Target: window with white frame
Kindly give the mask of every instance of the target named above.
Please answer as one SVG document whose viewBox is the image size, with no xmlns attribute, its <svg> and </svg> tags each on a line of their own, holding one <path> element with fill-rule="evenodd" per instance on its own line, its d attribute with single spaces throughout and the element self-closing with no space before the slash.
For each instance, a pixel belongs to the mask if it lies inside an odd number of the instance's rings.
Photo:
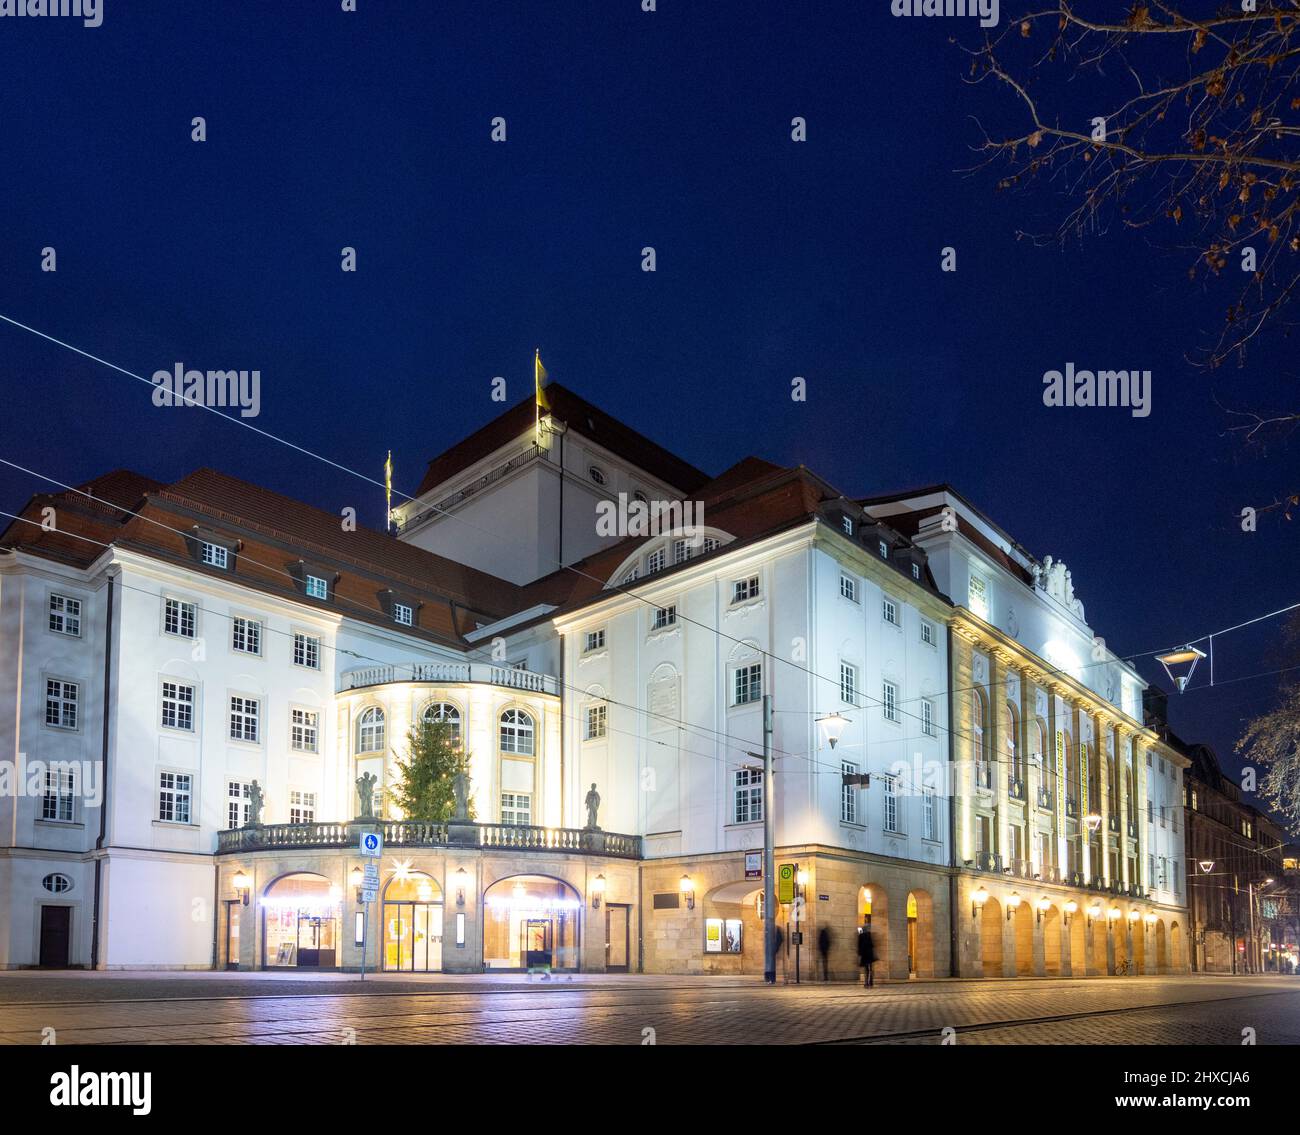
<svg viewBox="0 0 1300 1135">
<path fill-rule="evenodd" d="M 935 631 L 934 625 L 928 621 L 922 620 L 920 626 L 921 642 L 925 645 L 936 646 Z"/>
<path fill-rule="evenodd" d="M 854 523 L 852 517 L 844 516 L 841 521 L 842 531 L 846 534 L 852 536 L 854 528 Z"/>
<path fill-rule="evenodd" d="M 461 713 L 456 705 L 446 702 L 435 702 L 425 708 L 422 719 L 425 724 L 440 725 L 445 728 L 448 742 L 452 747 L 459 748 L 461 744 L 462 728 Z"/>
<path fill-rule="evenodd" d="M 358 718 L 357 731 L 357 753 L 381 752 L 385 749 L 386 735 L 386 719 L 383 709 L 375 705 L 364 710 Z"/>
<path fill-rule="evenodd" d="M 251 783 L 230 779 L 228 782 L 226 828 L 233 830 L 247 825 L 251 815 Z"/>
<path fill-rule="evenodd" d="M 858 787 L 854 784 L 841 784 L 841 821 L 847 823 L 854 824 L 858 823 Z M 859 770 L 858 765 L 847 761 L 841 761 L 841 771 L 843 775 L 856 776 Z"/>
<path fill-rule="evenodd" d="M 757 598 L 760 592 L 760 583 L 758 575 L 754 575 L 740 580 L 733 581 L 732 604 L 738 603 Z"/>
<path fill-rule="evenodd" d="M 176 681 L 164 680 L 161 686 L 161 723 L 163 727 L 193 732 L 194 728 L 195 687 L 191 684 Z"/>
<path fill-rule="evenodd" d="M 880 777 L 883 789 L 883 831 L 896 833 L 899 832 L 896 785 L 896 777 L 889 775 Z"/>
<path fill-rule="evenodd" d="M 191 823 L 192 805 L 192 774 L 167 771 L 159 771 L 158 817 L 159 821 L 186 824 Z"/>
<path fill-rule="evenodd" d="M 531 794 L 504 792 L 501 795 L 500 822 L 505 825 L 531 825 Z"/>
<path fill-rule="evenodd" d="M 898 692 L 896 684 L 889 681 L 882 681 L 882 715 L 887 720 L 895 722 L 899 721 L 898 708 Z"/>
<path fill-rule="evenodd" d="M 607 723 L 607 704 L 599 703 L 587 706 L 585 711 L 584 740 L 600 739 L 606 737 Z"/>
<path fill-rule="evenodd" d="M 887 560 L 889 555 L 889 548 L 888 543 L 882 539 L 878 541 L 878 550 L 880 558 Z"/>
<path fill-rule="evenodd" d="M 296 751 L 314 753 L 319 752 L 319 712 L 301 707 L 291 707 L 291 748 Z"/>
<path fill-rule="evenodd" d="M 596 630 L 585 632 L 584 639 L 584 653 L 590 653 L 604 648 L 606 643 L 606 633 L 605 628 L 600 628 Z"/>
<path fill-rule="evenodd" d="M 229 736 L 232 740 L 254 743 L 259 741 L 259 717 L 260 703 L 258 699 L 250 698 L 240 695 L 230 695 Z"/>
<path fill-rule="evenodd" d="M 733 704 L 738 705 L 751 703 L 760 700 L 762 693 L 762 666 L 760 662 L 737 667 L 733 674 Z"/>
<path fill-rule="evenodd" d="M 733 823 L 747 823 L 763 820 L 763 774 L 759 768 L 736 769 L 733 774 Z"/>
<path fill-rule="evenodd" d="M 687 561 L 691 558 L 692 552 L 692 541 L 687 538 L 678 538 L 673 543 L 673 564 L 676 565 Z"/>
<path fill-rule="evenodd" d="M 898 611 L 896 601 L 888 597 L 882 598 L 882 618 L 887 622 L 894 625 L 899 625 Z"/>
<path fill-rule="evenodd" d="M 934 701 L 930 698 L 921 698 L 922 731 L 925 735 L 932 736 L 936 735 L 936 730 L 934 722 Z"/>
<path fill-rule="evenodd" d="M 659 630 L 675 625 L 677 618 L 677 614 L 675 605 L 656 608 L 653 615 L 651 630 Z"/>
<path fill-rule="evenodd" d="M 841 660 L 840 665 L 840 696 L 842 701 L 848 704 L 856 704 L 858 671 L 857 667 Z"/>
<path fill-rule="evenodd" d="M 46 821 L 71 823 L 74 819 L 75 782 L 73 771 L 69 769 L 46 768 L 41 818 Z"/>
<path fill-rule="evenodd" d="M 164 605 L 164 633 L 187 638 L 194 638 L 196 634 L 196 604 L 166 597 Z"/>
<path fill-rule="evenodd" d="M 323 600 L 327 600 L 329 596 L 329 583 L 325 578 L 311 574 L 306 574 L 304 580 L 304 591 L 307 596 Z"/>
<path fill-rule="evenodd" d="M 500 752 L 526 755 L 533 755 L 535 746 L 535 729 L 533 719 L 527 712 L 517 709 L 507 709 L 500 716 L 499 727 Z"/>
<path fill-rule="evenodd" d="M 79 637 L 81 632 L 82 605 L 81 600 L 58 594 L 51 594 L 49 598 L 49 630 L 73 637 Z"/>
<path fill-rule="evenodd" d="M 401 625 L 408 626 L 412 626 L 414 619 L 414 612 L 412 607 L 406 604 L 395 602 L 393 604 L 393 617 L 395 622 Z"/>
<path fill-rule="evenodd" d="M 842 574 L 840 578 L 840 595 L 854 603 L 858 603 L 857 581 L 848 575 Z"/>
<path fill-rule="evenodd" d="M 227 548 L 220 545 L 208 542 L 200 542 L 200 559 L 202 563 L 219 568 L 224 570 L 228 568 L 229 556 Z"/>
<path fill-rule="evenodd" d="M 654 574 L 664 569 L 666 556 L 665 549 L 661 547 L 651 552 L 647 557 L 646 564 L 646 574 Z"/>
<path fill-rule="evenodd" d="M 300 824 L 313 823 L 315 818 L 316 802 L 316 793 L 302 790 L 290 790 L 290 796 L 289 823 L 294 824 Z"/>
<path fill-rule="evenodd" d="M 923 838 L 933 841 L 937 839 L 937 831 L 935 801 L 936 796 L 935 789 L 926 786 L 922 790 Z"/>
<path fill-rule="evenodd" d="M 914 562 L 911 566 L 911 574 L 913 579 L 919 581 L 921 577 L 921 570 L 919 565 Z"/>
<path fill-rule="evenodd" d="M 719 545 L 718 541 L 715 537 L 705 536 L 702 543 L 702 554 L 707 554 L 715 550 Z"/>
<path fill-rule="evenodd" d="M 255 655 L 260 655 L 262 646 L 262 625 L 260 621 L 241 617 L 235 617 L 231 619 L 232 631 L 232 649 L 239 652 Z"/>
<path fill-rule="evenodd" d="M 318 637 L 294 631 L 293 638 L 293 664 L 314 669 L 320 669 L 320 641 Z"/>
<path fill-rule="evenodd" d="M 77 729 L 78 719 L 79 687 L 76 683 L 55 679 L 46 679 L 46 690 L 45 724 L 49 727 L 63 729 Z"/>
</svg>

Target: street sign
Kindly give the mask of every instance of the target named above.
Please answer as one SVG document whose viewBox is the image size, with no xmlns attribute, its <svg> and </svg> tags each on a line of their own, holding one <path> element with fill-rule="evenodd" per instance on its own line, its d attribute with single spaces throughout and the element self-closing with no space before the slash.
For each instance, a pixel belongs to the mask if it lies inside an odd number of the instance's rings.
<svg viewBox="0 0 1300 1135">
<path fill-rule="evenodd" d="M 367 889 L 363 888 L 361 892 L 361 899 L 362 903 L 369 903 L 377 901 L 377 897 L 378 893 L 377 889 Z"/>
<path fill-rule="evenodd" d="M 363 886 L 367 889 L 372 889 L 378 887 L 379 883 L 379 871 L 378 864 L 372 862 L 364 864 L 363 868 L 364 876 Z"/>
<path fill-rule="evenodd" d="M 777 867 L 777 901 L 783 904 L 788 904 L 794 902 L 797 870 L 797 865 L 792 863 L 783 863 Z"/>
<path fill-rule="evenodd" d="M 762 869 L 763 853 L 760 851 L 746 852 L 745 857 L 745 878 L 762 878 Z"/>
<path fill-rule="evenodd" d="M 361 834 L 359 846 L 361 854 L 372 857 L 382 856 L 383 844 L 382 834 L 371 832 Z"/>
</svg>

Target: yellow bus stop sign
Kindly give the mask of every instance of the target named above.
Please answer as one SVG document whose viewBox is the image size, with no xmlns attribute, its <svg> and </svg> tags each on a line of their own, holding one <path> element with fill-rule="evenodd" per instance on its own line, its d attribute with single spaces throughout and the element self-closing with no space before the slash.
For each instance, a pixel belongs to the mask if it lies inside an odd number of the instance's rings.
<svg viewBox="0 0 1300 1135">
<path fill-rule="evenodd" d="M 797 870 L 797 864 L 785 863 L 778 866 L 777 873 L 777 899 L 779 903 L 788 904 L 794 902 Z"/>
</svg>

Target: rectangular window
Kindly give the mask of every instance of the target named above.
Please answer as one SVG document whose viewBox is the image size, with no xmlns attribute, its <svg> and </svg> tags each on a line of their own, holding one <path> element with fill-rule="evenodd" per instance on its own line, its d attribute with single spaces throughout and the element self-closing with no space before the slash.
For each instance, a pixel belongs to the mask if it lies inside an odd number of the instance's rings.
<svg viewBox="0 0 1300 1135">
<path fill-rule="evenodd" d="M 81 600 L 57 594 L 51 594 L 49 602 L 49 630 L 74 637 L 80 637 L 82 606 Z"/>
<path fill-rule="evenodd" d="M 327 580 L 318 576 L 306 574 L 304 584 L 304 591 L 307 596 L 323 600 L 327 600 L 329 596 L 329 585 Z"/>
<path fill-rule="evenodd" d="M 77 684 L 56 679 L 47 679 L 45 722 L 47 726 L 63 729 L 76 729 L 78 721 L 78 710 L 79 688 Z"/>
<path fill-rule="evenodd" d="M 293 636 L 293 664 L 314 669 L 320 669 L 320 639 L 314 636 L 295 632 Z"/>
<path fill-rule="evenodd" d="M 508 825 L 531 825 L 531 795 L 518 793 L 501 793 L 501 823 Z"/>
<path fill-rule="evenodd" d="M 763 800 L 762 771 L 758 769 L 737 769 L 733 774 L 733 822 L 738 823 L 754 822 L 763 820 Z"/>
<path fill-rule="evenodd" d="M 921 701 L 922 729 L 924 734 L 930 736 L 936 736 L 936 731 L 934 721 L 934 703 L 932 699 L 924 697 Z"/>
<path fill-rule="evenodd" d="M 715 550 L 718 546 L 718 540 L 713 537 L 707 536 L 703 538 L 702 549 L 702 554 L 708 554 Z"/>
<path fill-rule="evenodd" d="M 692 553 L 691 540 L 683 538 L 675 540 L 673 544 L 673 561 L 674 565 L 688 561 L 691 557 Z"/>
<path fill-rule="evenodd" d="M 164 622 L 164 631 L 169 634 L 194 639 L 196 632 L 196 605 L 168 597 L 165 601 Z"/>
<path fill-rule="evenodd" d="M 841 575 L 840 582 L 840 592 L 841 596 L 853 602 L 858 602 L 857 593 L 857 585 L 856 580 L 846 575 Z"/>
<path fill-rule="evenodd" d="M 400 603 L 393 603 L 393 617 L 395 622 L 401 625 L 408 626 L 412 626 L 414 615 L 413 608 L 408 605 Z"/>
<path fill-rule="evenodd" d="M 599 739 L 606 737 L 607 723 L 607 705 L 603 704 L 591 705 L 586 708 L 584 738 L 588 740 Z"/>
<path fill-rule="evenodd" d="M 878 550 L 880 558 L 888 560 L 889 547 L 887 542 L 883 539 L 878 541 Z"/>
<path fill-rule="evenodd" d="M 319 712 L 300 708 L 291 708 L 291 747 L 297 751 L 315 753 L 318 749 Z"/>
<path fill-rule="evenodd" d="M 1153 802 L 1149 797 L 1146 803 L 1147 803 L 1147 814 L 1148 824 L 1153 823 Z"/>
<path fill-rule="evenodd" d="M 762 663 L 753 664 L 739 667 L 734 671 L 733 698 L 733 704 L 739 705 L 759 701 L 762 694 Z"/>
<path fill-rule="evenodd" d="M 200 546 L 200 558 L 202 563 L 222 569 L 227 569 L 229 560 L 227 548 L 219 545 L 203 541 Z"/>
<path fill-rule="evenodd" d="M 933 841 L 937 839 L 937 831 L 935 801 L 935 789 L 925 786 L 922 790 L 923 814 L 923 838 Z"/>
<path fill-rule="evenodd" d="M 262 624 L 256 620 L 236 616 L 232 621 L 232 649 L 236 651 L 256 655 L 261 655 L 262 631 Z"/>
<path fill-rule="evenodd" d="M 665 548 L 657 548 L 647 556 L 646 569 L 647 574 L 654 574 L 664 569 L 666 560 Z"/>
<path fill-rule="evenodd" d="M 935 645 L 935 632 L 933 624 L 926 621 L 921 621 L 921 640 L 923 644 L 932 646 Z"/>
<path fill-rule="evenodd" d="M 194 730 L 194 711 L 195 689 L 193 685 L 178 682 L 164 681 L 162 687 L 161 726 L 188 731 Z"/>
<path fill-rule="evenodd" d="M 255 743 L 259 740 L 259 700 L 233 695 L 230 698 L 230 725 L 229 736 L 233 740 Z"/>
<path fill-rule="evenodd" d="M 914 562 L 911 566 L 911 574 L 913 579 L 919 581 L 921 577 L 921 573 L 920 566 Z"/>
<path fill-rule="evenodd" d="M 898 833 L 897 801 L 895 777 L 886 775 L 881 777 L 884 793 L 883 801 L 884 805 L 883 826 L 885 832 Z"/>
<path fill-rule="evenodd" d="M 742 602 L 759 597 L 759 577 L 755 575 L 745 579 L 733 581 L 732 604 Z"/>
<path fill-rule="evenodd" d="M 841 521 L 843 533 L 851 536 L 853 533 L 854 524 L 852 518 L 845 516 Z"/>
<path fill-rule="evenodd" d="M 897 722 L 899 720 L 897 704 L 897 685 L 885 680 L 882 684 L 882 714 L 886 720 Z"/>
<path fill-rule="evenodd" d="M 891 598 L 884 598 L 882 601 L 882 616 L 885 621 L 894 625 L 899 625 L 897 605 Z"/>
<path fill-rule="evenodd" d="M 651 630 L 660 630 L 675 625 L 677 618 L 677 614 L 675 604 L 655 609 Z"/>
<path fill-rule="evenodd" d="M 843 702 L 850 704 L 856 704 L 857 668 L 849 663 L 840 662 L 840 695 Z"/>
<path fill-rule="evenodd" d="M 841 821 L 848 823 L 857 823 L 858 786 L 851 784 L 842 784 L 841 793 Z M 858 765 L 842 760 L 841 765 L 842 774 L 853 776 L 858 775 Z"/>
<path fill-rule="evenodd" d="M 64 771 L 47 768 L 45 774 L 44 794 L 42 801 L 42 820 L 71 823 L 74 819 L 74 777 L 72 771 Z"/>
<path fill-rule="evenodd" d="M 585 633 L 584 642 L 584 653 L 589 653 L 604 648 L 606 641 L 606 632 L 604 628 L 593 631 L 589 631 Z"/>
<path fill-rule="evenodd" d="M 250 784 L 239 781 L 228 781 L 227 812 L 227 829 L 234 829 L 242 827 L 248 824 L 250 817 Z"/>
<path fill-rule="evenodd" d="M 290 790 L 290 824 L 305 824 L 314 822 L 316 803 L 316 793 L 297 790 Z"/>
<path fill-rule="evenodd" d="M 192 802 L 192 775 L 164 771 L 159 773 L 159 804 L 158 817 L 160 821 L 187 824 L 191 822 Z"/>
</svg>

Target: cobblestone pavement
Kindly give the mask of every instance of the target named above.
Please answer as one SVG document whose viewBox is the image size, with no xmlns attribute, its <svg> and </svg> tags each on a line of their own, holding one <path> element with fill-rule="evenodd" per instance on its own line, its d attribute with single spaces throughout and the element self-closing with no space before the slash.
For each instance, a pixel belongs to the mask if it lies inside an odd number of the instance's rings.
<svg viewBox="0 0 1300 1135">
<path fill-rule="evenodd" d="M 941 981 L 886 985 L 870 990 L 846 984 L 765 987 L 754 979 L 586 975 L 542 981 L 518 975 L 416 978 L 375 975 L 362 983 L 353 975 L 0 973 L 0 1044 L 35 1044 L 51 1027 L 59 1044 L 244 1044 L 604 1043 L 608 1044 L 787 1043 L 940 1043 L 945 1035 L 961 1044 L 1242 1044 L 1244 1029 L 1253 1029 L 1258 1044 L 1300 1044 L 1300 978 L 1194 977 Z"/>
</svg>

